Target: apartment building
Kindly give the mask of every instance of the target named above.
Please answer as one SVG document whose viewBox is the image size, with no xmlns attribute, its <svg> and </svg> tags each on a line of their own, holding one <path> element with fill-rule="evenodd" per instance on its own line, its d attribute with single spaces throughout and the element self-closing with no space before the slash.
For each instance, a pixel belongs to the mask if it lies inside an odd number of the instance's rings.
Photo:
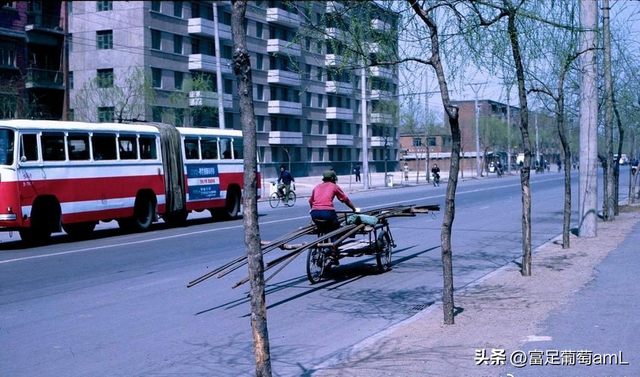
<svg viewBox="0 0 640 377">
<path fill-rule="evenodd" d="M 63 67 L 64 20 L 61 16 L 62 1 L 0 1 L 0 118 L 61 119 L 64 94 Z"/>
<path fill-rule="evenodd" d="M 69 41 L 70 112 L 75 119 L 92 121 L 133 120 L 163 121 L 181 126 L 240 128 L 239 107 L 235 77 L 232 68 L 231 1 L 74 1 L 69 13 Z M 374 41 L 381 40 L 397 42 L 397 16 L 378 7 L 374 2 L 347 3 L 331 2 L 249 1 L 245 21 L 246 36 L 253 72 L 255 109 L 260 163 L 265 176 L 274 177 L 281 163 L 289 166 L 295 176 L 314 175 L 332 167 L 340 174 L 345 174 L 362 161 L 362 112 L 361 70 L 346 69 L 343 57 L 347 22 L 336 22 L 332 14 L 371 25 L 371 53 L 373 57 L 381 47 Z M 386 158 L 389 169 L 395 169 L 397 162 L 397 96 L 398 76 L 396 67 L 371 67 L 365 74 L 368 156 L 371 171 L 382 171 Z M 222 102 L 223 116 L 219 117 L 218 102 Z M 354 5 L 368 10 L 357 12 Z"/>
</svg>

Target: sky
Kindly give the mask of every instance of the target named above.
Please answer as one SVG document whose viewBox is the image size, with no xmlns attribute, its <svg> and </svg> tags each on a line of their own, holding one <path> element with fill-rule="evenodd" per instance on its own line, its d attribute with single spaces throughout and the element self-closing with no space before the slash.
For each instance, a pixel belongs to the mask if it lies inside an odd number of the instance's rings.
<svg viewBox="0 0 640 377">
<path fill-rule="evenodd" d="M 400 69 L 400 78 L 401 106 L 406 107 L 410 101 L 420 108 L 425 108 L 425 92 L 429 92 L 429 102 L 430 112 L 436 112 L 436 118 L 442 120 L 443 116 L 442 103 L 436 78 L 434 68 L 422 66 Z M 610 0 L 611 12 L 612 38 L 624 38 L 631 49 L 632 58 L 640 62 L 640 1 L 620 0 Z M 478 96 L 479 100 L 486 99 L 507 103 L 507 95 L 506 90 L 499 77 L 493 77 L 469 65 L 466 69 L 464 76 L 470 81 L 466 84 L 479 83 L 485 84 L 475 86 L 478 90 Z M 456 84 L 452 83 L 450 90 L 451 100 L 471 100 L 475 98 L 474 85 Z M 509 96 L 511 105 L 518 106 L 518 97 L 517 88 L 513 87 Z M 429 87 L 425 90 L 424 74 L 428 75 Z M 602 17 L 602 11 L 599 15 L 601 23 Z M 621 30 L 617 36 L 615 30 Z"/>
</svg>

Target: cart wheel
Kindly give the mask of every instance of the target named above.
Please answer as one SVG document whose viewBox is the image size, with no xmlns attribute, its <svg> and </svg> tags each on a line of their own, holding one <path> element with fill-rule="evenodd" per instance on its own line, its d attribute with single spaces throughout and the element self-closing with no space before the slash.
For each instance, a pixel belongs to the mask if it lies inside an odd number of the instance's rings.
<svg viewBox="0 0 640 377">
<path fill-rule="evenodd" d="M 390 238 L 389 234 L 385 230 L 378 235 L 377 242 L 377 248 L 376 259 L 378 270 L 381 272 L 389 271 L 391 262 L 392 247 Z"/>
<path fill-rule="evenodd" d="M 288 200 L 285 201 L 285 205 L 291 207 L 295 204 L 296 200 L 296 195 L 294 191 L 290 191 Z"/>
<path fill-rule="evenodd" d="M 307 277 L 311 284 L 315 284 L 320 282 L 324 275 L 326 267 L 327 258 L 320 248 L 315 247 L 309 249 L 307 256 Z"/>
<path fill-rule="evenodd" d="M 278 207 L 280 200 L 280 198 L 277 193 L 273 193 L 270 197 L 269 199 L 269 203 L 272 208 L 274 208 Z"/>
</svg>

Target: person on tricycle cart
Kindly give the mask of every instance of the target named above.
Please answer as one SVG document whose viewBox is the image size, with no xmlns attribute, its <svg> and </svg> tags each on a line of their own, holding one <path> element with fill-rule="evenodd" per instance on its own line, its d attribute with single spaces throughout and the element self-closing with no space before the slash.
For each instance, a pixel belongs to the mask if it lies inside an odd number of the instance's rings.
<svg viewBox="0 0 640 377">
<path fill-rule="evenodd" d="M 330 170 L 323 173 L 322 183 L 315 186 L 311 194 L 309 202 L 311 208 L 310 215 L 315 224 L 323 223 L 323 231 L 327 233 L 339 229 L 340 225 L 333 203 L 334 197 L 342 202 L 355 212 L 359 212 L 341 188 L 336 184 L 337 178 L 335 171 Z M 334 246 L 333 250 L 329 250 L 332 255 L 332 261 L 335 266 L 339 265 L 338 259 L 339 259 L 337 247 Z M 334 242 L 340 237 L 332 237 L 332 242 Z"/>
</svg>

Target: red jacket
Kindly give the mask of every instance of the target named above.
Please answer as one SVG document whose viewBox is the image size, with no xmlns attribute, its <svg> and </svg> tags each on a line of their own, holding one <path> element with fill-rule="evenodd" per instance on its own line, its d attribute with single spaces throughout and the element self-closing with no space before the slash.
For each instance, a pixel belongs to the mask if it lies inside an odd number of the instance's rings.
<svg viewBox="0 0 640 377">
<path fill-rule="evenodd" d="M 350 204 L 350 200 L 338 185 L 332 182 L 324 182 L 317 185 L 313 190 L 309 201 L 312 210 L 335 210 L 333 203 L 333 199 L 336 197 L 342 202 L 346 204 Z"/>
</svg>

